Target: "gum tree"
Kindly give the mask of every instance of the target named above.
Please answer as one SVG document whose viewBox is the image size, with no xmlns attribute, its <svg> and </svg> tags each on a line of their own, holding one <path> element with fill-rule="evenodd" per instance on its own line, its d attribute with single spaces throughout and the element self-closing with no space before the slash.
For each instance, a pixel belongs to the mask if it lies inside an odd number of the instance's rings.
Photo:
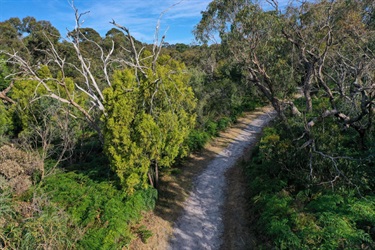
<svg viewBox="0 0 375 250">
<path fill-rule="evenodd" d="M 298 120 L 298 130 L 290 131 L 291 140 L 300 145 L 300 150 L 307 150 L 309 155 L 308 170 L 314 174 L 314 162 L 319 161 L 329 162 L 333 168 L 323 179 L 335 182 L 338 178 L 348 180 L 337 162 L 347 158 L 349 154 L 337 156 L 336 149 L 329 147 L 331 139 L 324 135 L 324 121 L 330 121 L 331 126 L 342 129 L 339 132 L 351 137 L 354 131 L 359 142 L 359 148 L 365 152 L 368 147 L 366 140 L 370 138 L 373 130 L 375 97 L 374 70 L 375 63 L 374 50 L 374 32 L 372 19 L 374 7 L 373 2 L 353 0 L 347 1 L 303 1 L 298 4 L 290 5 L 283 10 L 279 9 L 277 1 L 268 1 L 259 2 L 243 0 L 228 1 L 224 0 L 214 0 L 209 5 L 195 31 L 197 38 L 206 43 L 213 35 L 218 34 L 231 59 L 239 66 L 248 82 L 254 85 L 273 106 L 290 130 L 294 119 Z M 302 99 L 295 100 L 293 96 L 298 86 L 301 90 Z M 299 117 L 298 119 L 288 115 L 287 108 L 291 108 L 292 114 Z M 274 8 L 265 7 L 267 2 Z M 299 104 L 304 101 L 304 108 Z"/>
</svg>

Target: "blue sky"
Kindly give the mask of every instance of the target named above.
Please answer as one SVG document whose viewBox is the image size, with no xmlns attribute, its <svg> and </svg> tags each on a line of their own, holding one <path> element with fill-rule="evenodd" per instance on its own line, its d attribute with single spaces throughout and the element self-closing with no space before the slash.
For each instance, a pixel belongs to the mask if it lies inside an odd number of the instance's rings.
<svg viewBox="0 0 375 250">
<path fill-rule="evenodd" d="M 103 36 L 109 30 L 114 27 L 109 22 L 113 19 L 118 23 L 129 28 L 133 36 L 140 41 L 148 43 L 152 43 L 154 39 L 155 29 L 161 13 L 173 5 L 178 4 L 166 11 L 161 20 L 159 32 L 161 37 L 166 31 L 166 41 L 172 44 L 180 42 L 189 44 L 195 40 L 192 31 L 195 25 L 199 22 L 201 15 L 201 11 L 205 10 L 211 0 L 103 0 L 75 0 L 74 2 L 80 13 L 81 12 L 91 11 L 83 17 L 84 21 L 83 27 L 89 27 L 93 28 Z M 21 19 L 27 16 L 32 16 L 38 20 L 48 20 L 59 30 L 62 36 L 66 36 L 66 29 L 72 30 L 75 25 L 74 12 L 69 3 L 72 0 L 0 0 L 0 21 L 4 21 L 12 17 L 18 17 Z"/>
<path fill-rule="evenodd" d="M 88 11 L 91 12 L 83 17 L 84 21 L 83 27 L 89 27 L 93 28 L 103 36 L 109 30 L 114 27 L 109 22 L 113 19 L 118 23 L 130 29 L 131 33 L 136 39 L 146 43 L 154 43 L 155 28 L 161 13 L 168 9 L 161 19 L 159 32 L 160 36 L 166 34 L 166 42 L 171 44 L 178 43 L 184 43 L 189 44 L 194 42 L 194 37 L 192 33 L 193 28 L 199 21 L 201 17 L 201 11 L 205 10 L 211 0 L 74 0 L 75 5 L 81 13 Z M 75 27 L 74 12 L 70 5 L 71 0 L 0 0 L 0 21 L 4 21 L 12 17 L 18 17 L 21 19 L 27 16 L 32 16 L 38 20 L 46 20 L 51 22 L 53 26 L 59 30 L 62 36 L 66 35 L 67 29 L 71 30 Z"/>
</svg>

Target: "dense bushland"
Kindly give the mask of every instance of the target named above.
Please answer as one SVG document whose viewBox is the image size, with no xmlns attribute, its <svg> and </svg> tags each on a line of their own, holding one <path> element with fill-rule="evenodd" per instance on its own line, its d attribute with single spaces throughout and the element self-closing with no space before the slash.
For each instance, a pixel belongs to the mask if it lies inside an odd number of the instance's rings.
<svg viewBox="0 0 375 250">
<path fill-rule="evenodd" d="M 216 33 L 220 35 L 222 44 L 235 65 L 240 68 L 244 78 L 268 100 L 279 114 L 278 119 L 271 128 L 266 129 L 251 164 L 247 168 L 253 217 L 256 222 L 256 230 L 259 242 L 266 249 L 374 249 L 375 231 L 374 216 L 375 212 L 374 193 L 374 169 L 375 73 L 374 42 L 375 34 L 373 18 L 375 7 L 373 1 L 308 1 L 281 9 L 276 1 L 266 1 L 270 5 L 241 0 L 229 1 L 215 0 L 210 3 L 195 31 L 198 38 L 205 42 Z"/>
<path fill-rule="evenodd" d="M 116 186 L 116 182 L 105 179 L 97 179 L 109 171 L 103 170 L 95 174 L 91 173 L 107 167 L 92 163 L 88 172 L 82 171 L 77 172 L 71 171 L 65 172 L 59 171 L 45 178 L 42 183 L 31 188 L 20 196 L 16 196 L 8 191 L 1 191 L 1 222 L 2 228 L 0 232 L 2 246 L 6 249 L 48 249 L 52 248 L 63 249 L 119 249 L 129 244 L 130 240 L 137 236 L 138 232 L 132 228 L 141 218 L 141 212 L 153 209 L 156 199 L 157 193 L 155 189 L 139 191 L 129 197 Z"/>
<path fill-rule="evenodd" d="M 196 113 L 197 117 L 197 123 L 195 128 L 190 134 L 187 143 L 192 151 L 201 149 L 209 139 L 219 134 L 217 133 L 235 122 L 237 118 L 245 111 L 250 111 L 256 108 L 268 104 L 265 100 L 254 87 L 247 83 L 238 65 L 232 63 L 226 56 L 225 47 L 216 44 L 209 46 L 205 45 L 199 46 L 190 46 L 178 44 L 167 46 L 164 52 L 169 54 L 173 57 L 180 60 L 186 64 L 191 75 L 189 83 L 191 86 L 197 99 Z"/>
<path fill-rule="evenodd" d="M 329 137 L 331 139 L 320 146 L 319 151 L 324 149 L 325 155 L 318 151 L 313 152 L 298 141 L 290 139 L 290 133 L 301 133 L 301 119 L 290 119 L 292 127 L 275 121 L 271 127 L 266 128 L 259 144 L 253 155 L 253 160 L 246 168 L 251 196 L 252 214 L 256 221 L 256 233 L 263 250 L 273 247 L 280 249 L 371 249 L 375 247 L 375 233 L 374 229 L 375 221 L 374 170 L 374 136 L 368 137 L 368 149 L 360 149 L 358 143 L 354 143 L 357 139 L 354 131 L 349 134 L 338 127 L 331 119 L 327 119 L 313 130 L 316 139 Z"/>
<path fill-rule="evenodd" d="M 39 21 L 32 17 L 12 18 L 0 23 L 0 156 L 0 197 L 1 201 L 0 246 L 6 249 L 120 249 L 129 245 L 132 239 L 139 236 L 144 242 L 152 234 L 146 226 L 135 226 L 142 216 L 142 211 L 152 210 L 157 199 L 158 177 L 164 170 L 192 151 L 201 149 L 207 141 L 235 121 L 238 115 L 260 104 L 262 100 L 253 89 L 242 83 L 242 73 L 227 61 L 220 46 L 209 46 L 169 45 L 162 43 L 158 46 L 139 43 L 125 27 L 113 22 L 114 26 L 103 38 L 93 29 L 78 26 L 69 32 L 67 39 L 59 39 L 60 33 L 47 21 Z M 77 23 L 85 16 L 76 15 Z"/>
<path fill-rule="evenodd" d="M 37 21 L 34 17 L 12 18 L 0 23 L 0 214 L 0 246 L 8 249 L 91 248 L 119 249 L 127 246 L 134 237 L 141 237 L 144 242 L 151 234 L 146 227 L 132 227 L 141 217 L 142 211 L 152 209 L 156 201 L 159 175 L 189 153 L 202 148 L 208 140 L 233 123 L 242 112 L 270 103 L 278 113 L 278 120 L 266 130 L 247 170 L 258 237 L 264 248 L 297 249 L 374 249 L 374 167 L 375 49 L 374 3 L 370 0 L 310 1 L 280 9 L 276 1 L 265 1 L 272 6 L 243 0 L 212 0 L 194 32 L 203 45 L 166 44 L 163 39 L 160 44 L 148 45 L 137 41 L 127 28 L 113 21 L 114 27 L 102 38 L 93 28 L 81 27 L 83 15 L 76 15 L 77 26 L 68 33 L 67 39 L 60 39 L 60 33 L 47 21 Z M 212 35 L 221 37 L 221 44 L 205 44 Z"/>
</svg>

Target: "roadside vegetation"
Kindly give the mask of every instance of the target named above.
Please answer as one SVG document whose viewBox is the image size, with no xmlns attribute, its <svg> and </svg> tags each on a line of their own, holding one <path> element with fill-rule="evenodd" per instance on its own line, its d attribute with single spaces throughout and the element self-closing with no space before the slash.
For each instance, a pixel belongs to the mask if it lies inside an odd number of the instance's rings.
<svg viewBox="0 0 375 250">
<path fill-rule="evenodd" d="M 279 116 L 266 130 L 246 169 L 249 185 L 252 217 L 255 221 L 259 249 L 375 249 L 375 203 L 374 188 L 375 137 L 374 124 L 375 100 L 375 11 L 373 1 L 346 0 L 306 2 L 281 8 L 276 1 L 266 1 L 261 5 L 242 0 L 212 0 L 194 32 L 201 45 L 169 44 L 162 40 L 155 45 L 143 44 L 135 39 L 126 27 L 113 21 L 113 27 L 103 38 L 92 28 L 80 26 L 85 16 L 74 8 L 77 26 L 72 28 L 65 40 L 48 21 L 15 17 L 0 23 L 0 249 L 119 249 L 129 246 L 134 238 L 146 242 L 153 232 L 138 224 L 144 211 L 153 211 L 158 198 L 159 176 L 173 174 L 170 168 L 178 166 L 189 153 L 199 150 L 220 131 L 233 124 L 241 113 L 270 103 Z M 209 44 L 211 36 L 220 36 L 222 44 Z"/>
<path fill-rule="evenodd" d="M 204 41 L 216 31 L 221 35 L 222 43 L 247 78 L 273 106 L 279 115 L 273 124 L 265 130 L 251 161 L 246 167 L 248 182 L 251 217 L 255 223 L 254 231 L 258 240 L 257 245 L 259 249 L 373 249 L 375 245 L 375 207 L 374 184 L 375 140 L 374 121 L 375 107 L 374 60 L 374 1 L 327 1 L 305 2 L 280 10 L 277 1 L 267 1 L 272 7 L 272 11 L 263 9 L 265 5 L 259 5 L 246 1 L 225 1 L 217 0 L 211 2 L 196 30 L 197 37 Z M 301 95 L 295 95 L 298 88 Z"/>
<path fill-rule="evenodd" d="M 233 123 L 241 112 L 255 107 L 262 102 L 262 98 L 252 96 L 253 90 L 242 85 L 239 72 L 226 61 L 219 46 L 191 46 L 182 44 L 170 45 L 162 42 L 157 46 L 139 43 L 125 27 L 113 22 L 114 27 L 102 38 L 94 29 L 77 26 L 70 31 L 66 40 L 60 40 L 60 34 L 49 22 L 29 17 L 21 19 L 15 17 L 0 23 L 0 157 L 0 247 L 6 249 L 119 249 L 129 246 L 132 240 L 139 239 L 144 243 L 153 233 L 144 225 L 139 225 L 143 212 L 153 210 L 157 201 L 159 176 L 171 172 L 167 169 L 175 165 L 191 152 L 199 150 L 221 130 Z M 76 14 L 77 24 L 81 23 L 85 15 Z M 197 57 L 196 51 L 204 53 Z"/>
</svg>

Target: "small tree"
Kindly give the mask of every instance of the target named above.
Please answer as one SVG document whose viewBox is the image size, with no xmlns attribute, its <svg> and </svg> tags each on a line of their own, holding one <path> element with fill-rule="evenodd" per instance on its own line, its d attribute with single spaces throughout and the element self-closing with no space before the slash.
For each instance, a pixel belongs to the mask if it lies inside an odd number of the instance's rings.
<svg viewBox="0 0 375 250">
<path fill-rule="evenodd" d="M 149 68 L 137 78 L 134 69 L 129 68 L 115 73 L 112 87 L 105 90 L 104 94 L 106 101 L 104 105 L 107 111 L 107 115 L 103 117 L 105 124 L 104 136 L 105 140 L 105 149 L 111 161 L 111 167 L 116 172 L 127 192 L 132 193 L 136 188 L 148 186 L 147 179 L 154 188 L 158 186 L 159 167 L 170 167 L 178 155 L 183 155 L 187 153 L 184 144 L 185 139 L 194 125 L 195 119 L 193 112 L 195 105 L 195 99 L 191 88 L 187 85 L 189 78 L 185 72 L 183 65 L 166 56 L 161 56 L 154 65 L 152 60 L 146 60 L 149 64 Z M 148 57 L 150 53 L 145 51 L 144 57 Z"/>
<path fill-rule="evenodd" d="M 51 98 L 39 98 L 47 92 L 44 88 L 38 88 L 38 82 L 34 80 L 20 80 L 15 83 L 12 92 L 12 97 L 16 101 L 15 110 L 17 116 L 20 121 L 19 126 L 20 133 L 17 135 L 21 145 L 20 146 L 24 147 L 28 150 L 37 150 L 41 159 L 44 161 L 52 157 L 56 160 L 54 166 L 48 170 L 53 170 L 60 162 L 69 158 L 75 145 L 78 133 L 77 125 L 83 122 L 79 119 L 80 113 L 71 106 L 67 104 Z M 47 66 L 41 66 L 36 75 L 45 81 L 45 83 L 50 89 L 61 93 L 61 97 L 65 99 L 64 91 L 61 91 L 61 87 L 52 80 L 52 76 Z M 75 102 L 82 104 L 87 100 L 77 93 L 74 99 Z M 67 87 L 73 91 L 74 85 L 72 79 L 66 79 Z M 43 165 L 41 173 L 41 179 L 48 173 Z"/>
</svg>

